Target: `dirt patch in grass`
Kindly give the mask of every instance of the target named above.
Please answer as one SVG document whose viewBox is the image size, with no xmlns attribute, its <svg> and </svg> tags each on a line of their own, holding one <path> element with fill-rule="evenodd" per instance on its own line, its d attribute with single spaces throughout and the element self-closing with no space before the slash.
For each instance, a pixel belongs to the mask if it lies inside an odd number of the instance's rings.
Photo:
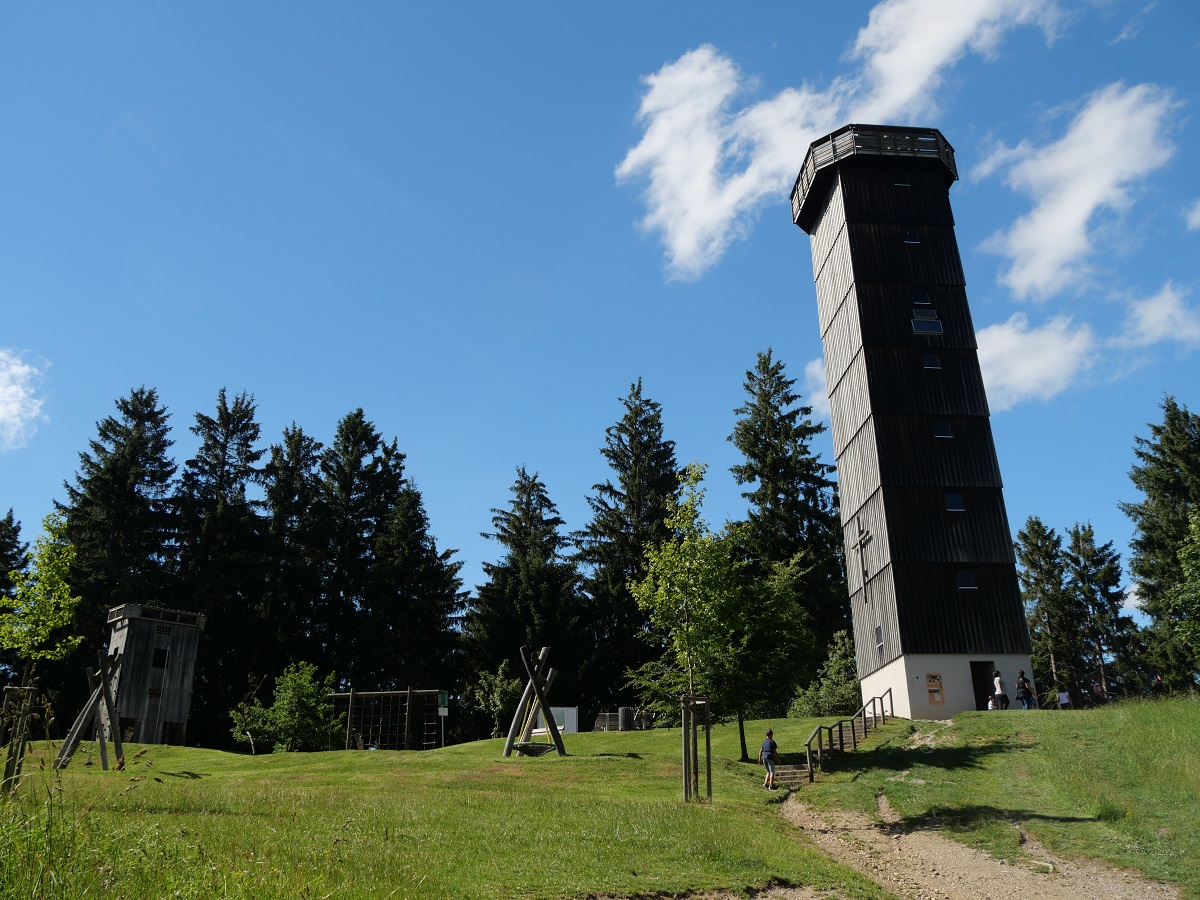
<svg viewBox="0 0 1200 900">
<path fill-rule="evenodd" d="M 878 806 L 880 822 L 848 810 L 819 811 L 791 797 L 782 806 L 783 815 L 833 858 L 856 869 L 896 896 L 926 900 L 1024 900 L 1031 897 L 1048 900 L 1177 900 L 1180 892 L 1174 887 L 1147 880 L 1137 873 L 1090 860 L 1066 860 L 1053 856 L 1025 832 L 1021 835 L 1025 861 L 1017 865 L 995 858 L 929 830 L 901 826 L 898 816 L 881 794 Z"/>
</svg>

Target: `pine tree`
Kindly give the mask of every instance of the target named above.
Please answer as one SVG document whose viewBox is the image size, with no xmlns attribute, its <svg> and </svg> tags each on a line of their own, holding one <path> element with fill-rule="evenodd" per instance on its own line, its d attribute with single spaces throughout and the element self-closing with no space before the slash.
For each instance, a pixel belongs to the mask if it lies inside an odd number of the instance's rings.
<svg viewBox="0 0 1200 900">
<path fill-rule="evenodd" d="M 1066 566 L 1061 537 L 1032 515 L 1018 534 L 1015 549 L 1019 570 L 1018 574 L 1032 643 L 1033 682 L 1037 691 L 1057 702 L 1057 692 L 1068 691 L 1078 700 L 1078 689 L 1088 675 L 1089 661 L 1084 640 L 1089 620 L 1089 611 L 1080 594 L 1068 588 Z"/>
<path fill-rule="evenodd" d="M 587 640 L 582 622 L 577 569 L 564 555 L 568 541 L 559 530 L 565 525 L 536 472 L 532 475 L 519 466 L 508 508 L 492 509 L 494 532 L 481 534 L 497 542 L 504 551 L 499 562 L 482 564 L 487 581 L 478 587 L 464 619 L 465 641 L 473 672 L 497 672 L 502 661 L 508 659 L 518 673 L 524 672 L 519 661 L 519 648 L 551 646 L 551 665 L 560 672 L 551 695 L 557 704 L 577 703 L 578 665 Z"/>
<path fill-rule="evenodd" d="M 745 374 L 746 402 L 734 411 L 739 418 L 729 439 L 741 452 L 746 461 L 730 468 L 738 484 L 753 486 L 741 495 L 751 502 L 745 534 L 747 552 L 761 577 L 767 577 L 774 564 L 790 564 L 800 553 L 808 576 L 797 599 L 808 612 L 822 642 L 827 645 L 837 631 L 849 628 L 849 608 L 841 556 L 841 540 L 832 475 L 833 467 L 821 462 L 812 450 L 812 441 L 826 429 L 812 420 L 812 407 L 800 404 L 800 397 L 793 389 L 796 380 L 786 377 L 784 365 L 768 351 L 758 354 L 754 368 Z M 800 679 L 812 675 L 819 660 L 812 660 Z"/>
<path fill-rule="evenodd" d="M 238 394 L 230 405 L 224 388 L 219 391 L 215 416 L 197 413 L 191 430 L 201 441 L 196 456 L 185 463 L 178 502 L 180 513 L 180 606 L 207 616 L 197 655 L 190 733 L 212 747 L 228 739 L 227 719 L 228 711 L 242 695 L 247 678 L 270 663 L 271 634 L 291 623 L 269 622 L 264 615 L 265 591 L 269 566 L 265 538 L 266 523 L 247 493 L 263 479 L 258 464 L 265 451 L 258 447 L 260 433 L 253 396 Z"/>
<path fill-rule="evenodd" d="M 587 499 L 593 515 L 590 523 L 573 537 L 576 548 L 575 559 L 584 571 L 583 588 L 587 606 L 586 619 L 591 632 L 592 648 L 585 678 L 586 701 L 609 710 L 634 703 L 635 693 L 626 684 L 626 670 L 638 668 L 661 653 L 661 647 L 643 639 L 649 624 L 628 586 L 645 578 L 645 546 L 658 544 L 671 536 L 665 522 L 673 499 L 677 496 L 680 472 L 674 455 L 674 442 L 664 439 L 660 404 L 643 396 L 640 377 L 621 401 L 625 410 L 620 420 L 606 430 L 605 445 L 599 450 L 612 470 L 613 477 L 593 486 L 593 494 Z"/>
<path fill-rule="evenodd" d="M 57 681 L 63 688 L 60 704 L 68 715 L 72 706 L 83 702 L 83 669 L 96 664 L 96 655 L 108 639 L 107 611 L 125 603 L 171 607 L 177 603 L 175 573 L 178 526 L 174 504 L 176 464 L 167 456 L 171 446 L 167 409 L 159 404 L 156 390 L 142 386 L 116 402 L 117 414 L 97 422 L 98 437 L 89 442 L 89 450 L 80 454 L 80 467 L 73 484 L 66 483 L 67 503 L 61 507 L 66 518 L 66 537 L 77 551 L 69 578 L 71 586 L 83 598 L 76 610 L 74 632 L 84 638 L 80 650 L 62 664 Z"/>
</svg>

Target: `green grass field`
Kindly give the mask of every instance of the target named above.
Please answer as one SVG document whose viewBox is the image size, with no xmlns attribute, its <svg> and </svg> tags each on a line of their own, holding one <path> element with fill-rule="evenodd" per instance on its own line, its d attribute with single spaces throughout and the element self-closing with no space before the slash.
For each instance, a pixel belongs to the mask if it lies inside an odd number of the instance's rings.
<svg viewBox="0 0 1200 900">
<path fill-rule="evenodd" d="M 723 887 L 741 890 L 778 883 L 834 887 L 855 898 L 887 896 L 865 879 L 825 858 L 776 814 L 780 794 L 764 793 L 758 766 L 739 763 L 736 725 L 714 729 L 714 803 L 710 806 L 680 802 L 678 730 L 567 736 L 568 758 L 503 759 L 499 740 L 422 753 L 349 752 L 247 756 L 192 749 L 150 747 L 120 774 L 85 765 L 82 752 L 59 779 L 39 767 L 45 748 L 28 761 L 22 792 L 0 812 L 0 897 L 574 897 L 664 894 Z M 934 747 L 910 749 L 913 730 L 931 730 L 925 723 L 896 722 L 802 795 L 813 802 L 872 810 L 880 790 L 904 816 L 945 829 L 1000 856 L 1017 854 L 1017 822 L 1059 853 L 1101 857 L 1175 883 L 1200 898 L 1200 703 L 1186 701 L 1125 704 L 1091 712 L 965 714 L 940 733 Z M 785 755 L 798 751 L 813 722 L 771 721 Z M 755 748 L 765 723 L 754 723 L 747 738 Z"/>
</svg>

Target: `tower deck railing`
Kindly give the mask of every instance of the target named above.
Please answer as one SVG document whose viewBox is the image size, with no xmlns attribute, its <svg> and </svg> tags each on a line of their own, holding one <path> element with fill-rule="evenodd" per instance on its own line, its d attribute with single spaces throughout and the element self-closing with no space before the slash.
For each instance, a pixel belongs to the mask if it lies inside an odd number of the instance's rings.
<svg viewBox="0 0 1200 900">
<path fill-rule="evenodd" d="M 944 163 L 954 180 L 958 178 L 953 149 L 937 129 L 907 128 L 851 124 L 813 143 L 807 153 L 791 194 L 793 221 L 799 225 L 803 206 L 819 172 L 839 161 L 852 156 L 927 158 L 937 159 Z"/>
</svg>

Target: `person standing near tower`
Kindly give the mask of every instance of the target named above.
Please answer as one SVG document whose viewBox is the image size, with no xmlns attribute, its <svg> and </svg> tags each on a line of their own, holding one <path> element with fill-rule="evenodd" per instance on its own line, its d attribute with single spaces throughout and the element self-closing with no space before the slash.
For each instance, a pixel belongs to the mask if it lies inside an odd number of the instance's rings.
<svg viewBox="0 0 1200 900">
<path fill-rule="evenodd" d="M 1004 710 L 1008 710 L 1010 703 L 1010 699 L 1006 692 L 1000 671 L 996 670 L 994 673 L 994 692 L 997 709 Z"/>
</svg>

